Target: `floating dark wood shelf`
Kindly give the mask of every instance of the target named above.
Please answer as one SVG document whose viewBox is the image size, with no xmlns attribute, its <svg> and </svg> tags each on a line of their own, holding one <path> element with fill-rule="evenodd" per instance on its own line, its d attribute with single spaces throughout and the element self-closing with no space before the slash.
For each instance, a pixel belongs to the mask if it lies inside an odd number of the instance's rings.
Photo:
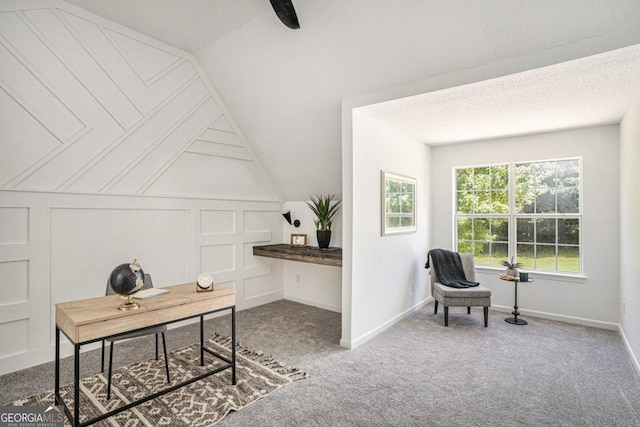
<svg viewBox="0 0 640 427">
<path fill-rule="evenodd" d="M 326 250 L 322 250 L 317 247 L 293 247 L 287 244 L 277 244 L 273 245 L 253 246 L 253 255 L 302 262 L 342 267 L 342 249 L 333 247 Z"/>
</svg>

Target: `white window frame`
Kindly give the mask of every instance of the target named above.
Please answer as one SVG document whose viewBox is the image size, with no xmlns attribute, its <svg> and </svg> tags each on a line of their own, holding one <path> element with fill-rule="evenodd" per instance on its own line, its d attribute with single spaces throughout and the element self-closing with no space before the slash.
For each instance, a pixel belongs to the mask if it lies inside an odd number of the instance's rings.
<svg viewBox="0 0 640 427">
<path fill-rule="evenodd" d="M 582 157 L 570 157 L 553 159 L 517 161 L 491 164 L 483 164 L 454 167 L 452 171 L 452 188 L 453 198 L 452 202 L 453 220 L 453 249 L 458 251 L 458 218 L 508 218 L 509 227 L 508 246 L 508 255 L 509 259 L 513 256 L 516 261 L 515 255 L 517 251 L 517 219 L 525 218 L 530 219 L 551 219 L 574 218 L 578 219 L 579 225 L 579 242 L 577 246 L 579 251 L 579 272 L 557 271 L 558 264 L 557 248 L 564 245 L 558 243 L 558 231 L 556 226 L 556 234 L 555 243 L 551 244 L 556 248 L 556 270 L 538 270 L 526 265 L 526 270 L 544 274 L 562 276 L 571 276 L 584 277 L 583 224 L 584 209 L 583 204 L 583 162 Z M 547 214 L 525 213 L 516 213 L 516 181 L 515 173 L 517 164 L 527 164 L 568 161 L 576 159 L 579 163 L 579 184 L 578 213 L 557 213 Z M 457 209 L 457 170 L 473 168 L 503 166 L 508 166 L 509 174 L 509 183 L 508 187 L 509 199 L 509 213 L 505 214 L 488 213 L 484 214 L 458 214 Z M 490 269 L 496 268 L 496 264 L 477 264 L 478 267 Z"/>
</svg>

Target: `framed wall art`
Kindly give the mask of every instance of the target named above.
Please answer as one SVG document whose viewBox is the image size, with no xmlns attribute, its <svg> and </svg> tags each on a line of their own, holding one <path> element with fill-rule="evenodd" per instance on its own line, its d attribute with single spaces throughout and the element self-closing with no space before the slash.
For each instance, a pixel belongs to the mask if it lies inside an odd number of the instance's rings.
<svg viewBox="0 0 640 427">
<path fill-rule="evenodd" d="M 416 179 L 401 175 L 384 171 L 381 171 L 381 235 L 383 236 L 407 233 L 413 233 L 417 231 L 416 218 Z"/>
</svg>

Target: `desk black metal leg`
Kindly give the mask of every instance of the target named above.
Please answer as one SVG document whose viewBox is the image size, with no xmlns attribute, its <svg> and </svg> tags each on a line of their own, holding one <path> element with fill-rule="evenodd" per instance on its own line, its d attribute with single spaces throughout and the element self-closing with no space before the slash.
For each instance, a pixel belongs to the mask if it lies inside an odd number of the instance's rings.
<svg viewBox="0 0 640 427">
<path fill-rule="evenodd" d="M 55 347 L 55 364 L 54 391 L 55 389 L 54 395 L 54 399 L 55 405 L 61 404 L 58 398 L 60 391 L 60 329 L 56 324 Z"/>
<path fill-rule="evenodd" d="M 163 349 L 165 361 L 165 367 L 167 378 L 167 383 L 170 383 L 170 377 L 169 368 L 168 363 L 169 365 L 166 343 L 165 333 L 163 331 L 162 336 Z M 157 333 L 156 336 L 157 338 Z"/>
<path fill-rule="evenodd" d="M 235 335 L 236 323 L 236 314 L 235 305 L 232 308 L 232 328 L 231 335 L 232 341 L 231 345 L 232 361 L 232 384 L 235 385 L 236 383 L 236 339 Z"/>
<path fill-rule="evenodd" d="M 75 344 L 74 347 L 74 426 L 79 426 L 80 424 L 79 418 L 80 408 L 80 389 L 79 385 L 80 373 L 80 345 Z"/>
<path fill-rule="evenodd" d="M 204 317 L 202 314 L 200 317 L 200 365 L 204 367 Z"/>
</svg>

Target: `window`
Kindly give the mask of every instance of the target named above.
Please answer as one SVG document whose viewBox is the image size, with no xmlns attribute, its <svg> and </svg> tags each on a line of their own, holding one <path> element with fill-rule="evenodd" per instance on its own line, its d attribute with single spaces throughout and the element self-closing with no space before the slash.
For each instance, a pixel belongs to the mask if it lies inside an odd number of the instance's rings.
<svg viewBox="0 0 640 427">
<path fill-rule="evenodd" d="M 455 237 L 457 251 L 474 253 L 475 262 L 479 265 L 499 266 L 501 262 L 513 256 L 529 270 L 581 273 L 580 248 L 581 206 L 580 177 L 581 163 L 580 159 L 506 164 L 455 169 L 456 190 Z"/>
</svg>

